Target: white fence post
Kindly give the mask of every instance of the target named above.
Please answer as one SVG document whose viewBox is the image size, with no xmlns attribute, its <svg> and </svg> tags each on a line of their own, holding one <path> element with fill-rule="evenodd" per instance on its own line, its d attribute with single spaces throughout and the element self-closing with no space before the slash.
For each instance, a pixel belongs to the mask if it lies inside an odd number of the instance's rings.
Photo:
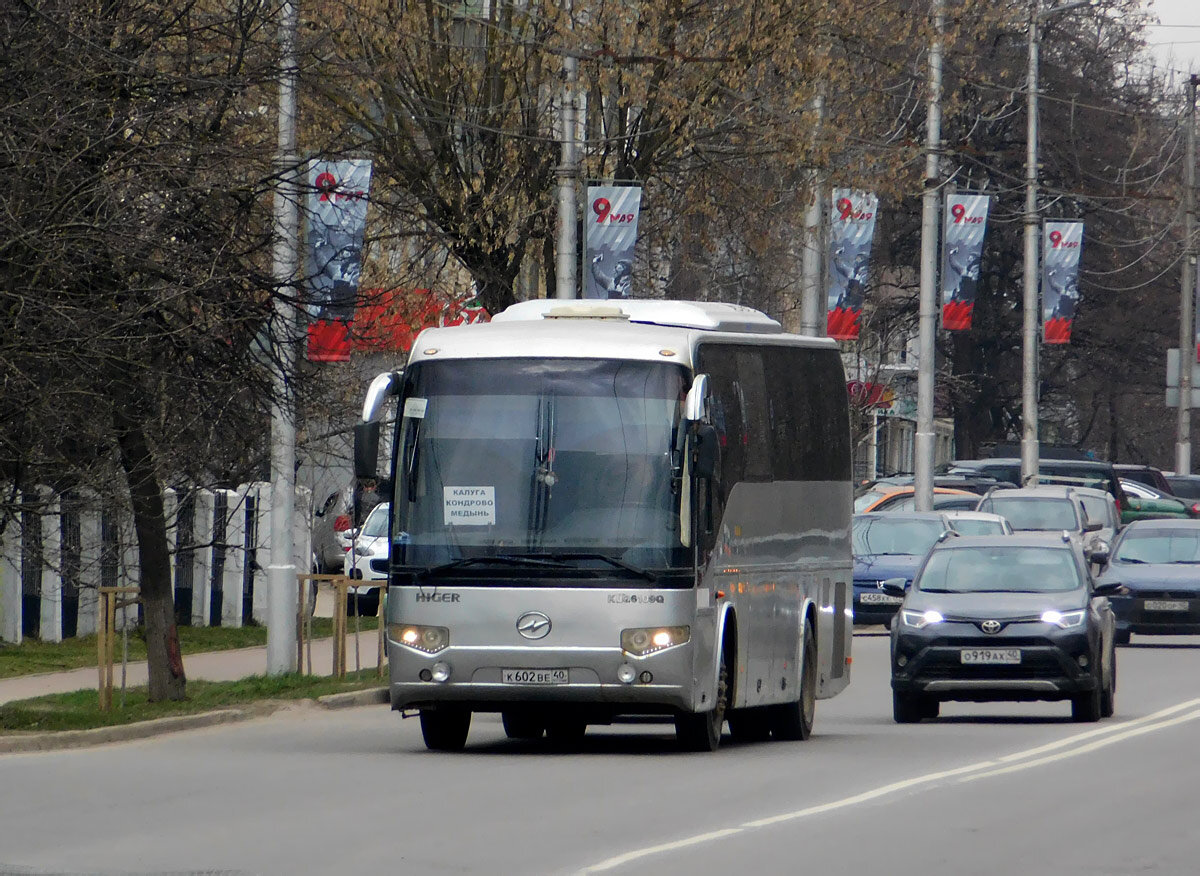
<svg viewBox="0 0 1200 876">
<path fill-rule="evenodd" d="M 210 490 L 197 490 L 194 495 L 193 510 L 193 535 L 192 542 L 195 547 L 193 553 L 192 596 L 192 625 L 208 626 L 211 600 L 215 498 Z"/>
<path fill-rule="evenodd" d="M 62 546 L 61 531 L 61 503 L 59 497 L 48 490 L 40 489 L 36 492 L 43 504 L 39 519 L 41 530 L 41 588 L 39 635 L 42 642 L 61 642 L 63 625 L 63 592 L 61 576 L 62 563 L 61 550 Z"/>
<path fill-rule="evenodd" d="M 293 535 L 295 550 L 295 564 L 297 573 L 304 574 L 310 572 L 313 566 L 312 543 L 313 495 L 311 490 L 299 485 L 296 489 L 295 504 L 295 511 L 293 523 Z"/>
<path fill-rule="evenodd" d="M 0 538 L 0 640 L 18 645 L 22 640 L 22 603 L 21 550 L 20 523 L 19 517 L 9 519 Z"/>
<path fill-rule="evenodd" d="M 266 573 L 266 568 L 270 561 L 271 551 L 271 531 L 270 523 L 271 501 L 271 486 L 269 482 L 255 482 L 250 485 L 251 494 L 256 496 L 255 513 L 255 526 L 256 540 L 254 544 L 255 552 L 254 582 L 252 611 L 254 620 L 258 623 L 265 625 L 267 621 L 269 577 Z"/>
<path fill-rule="evenodd" d="M 248 487 L 244 484 L 235 491 L 227 491 L 225 541 L 226 545 L 223 578 L 222 625 L 236 627 L 243 626 L 242 611 L 246 554 L 245 550 L 246 528 L 246 504 Z"/>
<path fill-rule="evenodd" d="M 102 520 L 97 498 L 94 494 L 85 494 L 79 505 L 80 550 L 79 565 L 79 602 L 77 626 L 77 636 L 92 635 L 97 630 L 98 590 L 102 583 Z"/>
</svg>

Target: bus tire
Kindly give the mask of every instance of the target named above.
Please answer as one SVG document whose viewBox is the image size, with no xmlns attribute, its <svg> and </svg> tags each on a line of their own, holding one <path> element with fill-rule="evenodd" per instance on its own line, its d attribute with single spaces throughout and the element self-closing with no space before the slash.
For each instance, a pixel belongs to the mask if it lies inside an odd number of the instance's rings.
<svg viewBox="0 0 1200 876">
<path fill-rule="evenodd" d="M 694 752 L 713 752 L 718 749 L 725 718 L 728 684 L 728 665 L 723 652 L 721 662 L 714 708 L 707 712 L 695 713 L 683 713 L 676 716 L 675 721 L 677 741 L 682 750 Z"/>
<path fill-rule="evenodd" d="M 533 712 L 511 710 L 500 713 L 500 721 L 504 726 L 504 735 L 511 739 L 541 739 L 546 730 L 546 723 L 541 716 Z"/>
<path fill-rule="evenodd" d="M 460 751 L 464 748 L 471 722 L 471 711 L 456 707 L 447 707 L 439 709 L 420 709 L 420 724 L 424 743 L 429 750 L 438 751 Z"/>
<path fill-rule="evenodd" d="M 796 741 L 807 740 L 811 735 L 815 719 L 818 653 L 815 637 L 811 624 L 807 624 L 800 670 L 800 698 L 797 702 L 783 704 L 773 707 L 772 733 L 777 740 Z"/>
</svg>

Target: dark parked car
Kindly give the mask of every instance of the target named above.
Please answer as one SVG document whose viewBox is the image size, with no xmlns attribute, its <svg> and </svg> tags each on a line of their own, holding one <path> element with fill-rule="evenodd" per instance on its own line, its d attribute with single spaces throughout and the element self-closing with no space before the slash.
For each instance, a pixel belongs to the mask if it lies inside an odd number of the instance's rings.
<svg viewBox="0 0 1200 876">
<path fill-rule="evenodd" d="M 1200 475 L 1164 475 L 1171 488 L 1172 495 L 1194 502 L 1200 499 Z"/>
<path fill-rule="evenodd" d="M 1162 493 L 1171 494 L 1173 492 L 1169 483 L 1161 470 L 1147 465 L 1123 464 L 1114 463 L 1113 467 L 1120 479 L 1130 480 L 1147 485 Z"/>
<path fill-rule="evenodd" d="M 1077 540 L 1070 536 L 1017 534 L 1011 536 L 965 537 L 939 542 L 929 553 L 908 591 L 900 580 L 885 582 L 885 592 L 905 596 L 891 631 L 891 658 L 894 719 L 903 724 L 937 716 L 942 700 L 993 701 L 1070 700 L 1074 721 L 1095 721 L 1114 712 L 1116 681 L 1113 613 L 1105 594 L 1118 589 L 1114 584 L 1094 584 Z"/>
<path fill-rule="evenodd" d="M 854 624 L 885 624 L 890 622 L 902 598 L 898 595 L 885 593 L 882 589 L 882 581 L 897 578 L 911 580 L 922 559 L 931 546 L 948 535 L 957 537 L 946 517 L 936 512 L 890 512 L 861 514 L 853 517 L 852 540 L 854 556 L 853 585 Z"/>
<path fill-rule="evenodd" d="M 1098 579 L 1103 582 L 1122 585 L 1120 592 L 1110 597 L 1116 621 L 1116 640 L 1119 645 L 1129 643 L 1131 633 L 1148 634 L 1200 634 L 1200 521 L 1176 519 L 1136 521 L 1126 526 L 1114 544 L 1109 561 Z"/>
<path fill-rule="evenodd" d="M 1126 498 L 1112 464 L 1104 461 L 1043 458 L 1039 460 L 1039 483 L 1090 487 L 1102 489 L 1112 494 L 1119 510 L 1124 508 Z M 975 460 L 956 460 L 948 465 L 946 474 L 988 476 L 1020 486 L 1021 462 L 1020 458 L 991 458 Z"/>
</svg>

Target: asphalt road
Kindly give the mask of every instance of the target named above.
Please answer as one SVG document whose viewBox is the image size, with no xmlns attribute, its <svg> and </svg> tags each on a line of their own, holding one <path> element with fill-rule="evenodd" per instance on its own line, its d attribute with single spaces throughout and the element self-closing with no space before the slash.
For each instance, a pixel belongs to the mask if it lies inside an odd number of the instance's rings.
<svg viewBox="0 0 1200 876">
<path fill-rule="evenodd" d="M 665 724 L 592 728 L 577 748 L 563 752 L 505 739 L 497 718 L 477 716 L 465 754 L 433 754 L 423 750 L 418 725 L 377 706 L 343 710 L 297 709 L 248 723 L 81 751 L 0 756 L 0 873 L 236 872 L 273 874 L 322 873 L 736 873 L 1042 874 L 1190 874 L 1200 870 L 1198 733 L 1200 713 L 1200 639 L 1135 638 L 1133 647 L 1119 649 L 1117 715 L 1096 725 L 1073 724 L 1066 704 L 948 704 L 937 721 L 903 726 L 891 722 L 885 637 L 858 635 L 854 643 L 854 680 L 839 698 L 819 702 L 816 734 L 806 743 L 725 744 L 716 755 L 679 754 Z"/>
</svg>

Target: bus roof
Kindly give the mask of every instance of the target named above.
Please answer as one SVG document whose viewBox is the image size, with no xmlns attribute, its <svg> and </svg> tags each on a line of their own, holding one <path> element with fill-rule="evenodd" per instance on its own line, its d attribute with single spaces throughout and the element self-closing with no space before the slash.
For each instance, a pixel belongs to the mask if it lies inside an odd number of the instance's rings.
<svg viewBox="0 0 1200 876">
<path fill-rule="evenodd" d="M 414 343 L 410 363 L 430 358 L 502 358 L 513 357 L 623 358 L 653 361 L 674 361 L 690 367 L 695 342 L 711 338 L 743 343 L 781 343 L 836 349 L 834 341 L 786 334 L 779 322 L 754 309 L 729 303 L 655 300 L 578 301 L 550 299 L 535 299 L 510 306 L 487 323 L 424 330 Z"/>
</svg>

